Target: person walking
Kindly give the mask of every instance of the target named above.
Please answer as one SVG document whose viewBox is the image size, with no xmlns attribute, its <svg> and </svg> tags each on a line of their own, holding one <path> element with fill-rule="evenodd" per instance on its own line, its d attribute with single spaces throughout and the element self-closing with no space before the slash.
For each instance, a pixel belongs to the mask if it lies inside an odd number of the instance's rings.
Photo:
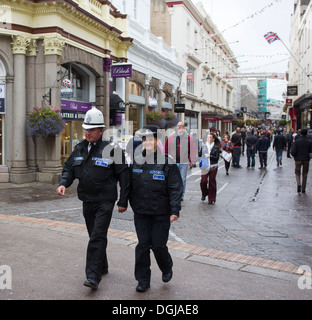
<svg viewBox="0 0 312 320">
<path fill-rule="evenodd" d="M 301 129 L 301 137 L 294 142 L 291 150 L 291 154 L 295 160 L 295 172 L 297 184 L 297 193 L 305 193 L 306 191 L 307 178 L 309 170 L 309 163 L 312 156 L 312 142 L 307 137 L 307 129 Z M 302 183 L 301 180 L 301 174 L 302 176 Z"/>
<path fill-rule="evenodd" d="M 245 141 L 247 136 L 245 127 L 242 127 L 240 131 L 242 144 L 241 154 L 244 155 L 245 153 Z"/>
<path fill-rule="evenodd" d="M 277 129 L 276 132 L 273 143 L 273 151 L 275 148 L 276 154 L 277 167 L 281 166 L 282 164 L 282 160 L 283 152 L 286 146 L 286 140 L 279 129 Z"/>
<path fill-rule="evenodd" d="M 131 182 L 130 203 L 134 213 L 134 221 L 138 239 L 138 243 L 135 249 L 135 279 L 139 282 L 135 290 L 139 292 L 144 292 L 150 287 L 151 271 L 150 248 L 154 253 L 155 259 L 162 273 L 162 278 L 163 282 L 168 282 L 171 280 L 173 273 L 172 269 L 173 263 L 167 247 L 170 225 L 173 221 L 178 220 L 181 207 L 181 199 L 183 191 L 182 179 L 178 167 L 168 155 L 163 154 L 157 145 L 157 126 L 146 125 L 143 129 L 141 133 L 143 144 L 143 151 L 141 155 L 136 157 L 133 163 L 130 167 Z"/>
<path fill-rule="evenodd" d="M 193 167 L 193 164 L 196 163 L 196 158 L 197 150 L 196 145 L 192 138 L 186 133 L 184 123 L 180 122 L 177 125 L 177 133 L 169 136 L 165 143 L 165 154 L 169 155 L 175 160 L 180 172 L 182 178 L 183 184 L 183 192 L 181 200 L 183 200 L 185 194 L 186 184 L 186 179 L 188 167 Z"/>
<path fill-rule="evenodd" d="M 234 148 L 233 144 L 230 140 L 228 134 L 225 134 L 223 139 L 221 143 L 222 157 L 224 160 L 226 175 L 229 175 L 229 170 L 232 157 L 232 153 Z"/>
<path fill-rule="evenodd" d="M 267 152 L 270 146 L 270 142 L 269 137 L 266 136 L 265 132 L 261 132 L 260 137 L 257 142 L 256 147 L 256 148 L 259 153 L 259 157 L 260 165 L 259 169 L 266 169 L 267 165 Z"/>
<path fill-rule="evenodd" d="M 240 159 L 242 143 L 242 138 L 240 133 L 240 129 L 241 128 L 237 127 L 235 132 L 232 136 L 231 141 L 232 142 L 234 146 L 233 155 L 233 167 L 238 168 L 242 168 L 240 164 Z"/>
<path fill-rule="evenodd" d="M 248 130 L 247 133 L 246 141 L 247 155 L 247 168 L 250 168 L 250 165 L 253 169 L 255 167 L 255 163 L 256 147 L 258 139 L 255 135 L 252 134 L 251 130 Z"/>
<path fill-rule="evenodd" d="M 216 201 L 217 186 L 216 177 L 218 170 L 218 163 L 220 155 L 221 146 L 220 142 L 218 138 L 214 133 L 210 133 L 207 138 L 207 143 L 203 144 L 201 149 L 199 152 L 199 157 L 205 156 L 205 157 L 209 158 L 210 162 L 210 168 L 207 170 L 202 170 L 201 176 L 200 189 L 201 187 L 202 196 L 201 200 L 204 201 L 208 195 L 208 203 L 213 205 Z"/>
<path fill-rule="evenodd" d="M 290 129 L 289 133 L 288 133 L 286 138 L 287 146 L 287 158 L 291 158 L 291 157 L 290 153 L 294 138 L 293 136 L 294 132 L 294 129 Z"/>
<path fill-rule="evenodd" d="M 87 278 L 83 285 L 93 289 L 97 289 L 103 274 L 108 273 L 108 263 L 106 251 L 107 243 L 107 233 L 111 219 L 114 206 L 118 196 L 117 187 L 119 181 L 120 189 L 119 200 L 117 204 L 119 212 L 124 212 L 127 207 L 128 198 L 130 190 L 130 174 L 122 150 L 115 144 L 108 141 L 103 141 L 102 136 L 105 127 L 103 113 L 96 108 L 93 108 L 86 113 L 84 122 L 82 126 L 85 130 L 85 139 L 79 142 L 65 163 L 60 183 L 56 191 L 58 195 L 64 196 L 68 187 L 70 187 L 74 180 L 78 178 L 79 182 L 77 189 L 78 197 L 83 203 L 83 212 L 89 236 L 89 241 L 87 249 L 86 267 L 85 270 Z"/>
</svg>

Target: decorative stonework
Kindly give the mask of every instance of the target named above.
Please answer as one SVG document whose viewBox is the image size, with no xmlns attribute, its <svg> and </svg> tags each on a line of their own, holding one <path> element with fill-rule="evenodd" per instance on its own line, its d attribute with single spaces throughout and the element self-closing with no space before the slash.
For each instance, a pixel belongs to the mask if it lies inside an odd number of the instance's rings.
<svg viewBox="0 0 312 320">
<path fill-rule="evenodd" d="M 13 54 L 26 54 L 27 50 L 27 48 L 31 40 L 29 37 L 22 36 L 18 35 L 14 35 L 16 36 L 12 36 L 12 48 Z"/>
<path fill-rule="evenodd" d="M 62 51 L 65 44 L 65 41 L 61 39 L 62 38 L 55 36 L 51 36 L 53 37 L 48 37 L 44 38 L 44 42 L 43 44 L 45 51 L 45 55 L 62 55 Z"/>
<path fill-rule="evenodd" d="M 27 53 L 26 51 L 27 56 L 36 56 L 37 54 L 37 40 L 33 39 L 32 38 L 29 42 L 29 44 L 27 48 Z"/>
</svg>

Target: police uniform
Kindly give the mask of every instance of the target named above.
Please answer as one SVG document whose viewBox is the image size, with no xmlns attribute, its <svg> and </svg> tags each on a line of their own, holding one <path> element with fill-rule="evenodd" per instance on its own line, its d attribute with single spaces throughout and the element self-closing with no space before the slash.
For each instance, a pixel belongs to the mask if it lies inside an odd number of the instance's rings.
<svg viewBox="0 0 312 320">
<path fill-rule="evenodd" d="M 163 274 L 163 281 L 166 282 L 172 278 L 166 279 L 166 276 L 172 274 L 172 260 L 167 247 L 170 225 L 170 216 L 174 215 L 178 216 L 181 209 L 181 200 L 183 189 L 183 185 L 180 173 L 177 165 L 170 160 L 171 158 L 163 154 L 158 147 L 157 152 L 146 154 L 145 149 L 141 155 L 135 158 L 133 163 L 130 167 L 131 184 L 130 199 L 130 204 L 133 210 L 135 226 L 138 238 L 138 243 L 135 250 L 135 278 L 139 282 L 137 290 L 142 292 L 149 288 L 151 275 L 150 264 L 150 249 L 152 249 L 159 267 Z"/>
<path fill-rule="evenodd" d="M 88 152 L 89 143 L 86 139 L 78 143 L 64 165 L 60 186 L 69 187 L 75 179 L 80 180 L 77 189 L 78 197 L 83 203 L 83 212 L 89 236 L 90 237 L 87 250 L 86 267 L 86 274 L 87 280 L 84 285 L 89 286 L 95 290 L 103 274 L 107 273 L 108 265 L 106 253 L 107 241 L 107 233 L 111 219 L 114 205 L 118 197 L 117 186 L 118 181 L 120 185 L 120 195 L 117 205 L 126 209 L 130 189 L 129 170 L 122 151 L 119 147 L 106 141 L 102 141 L 102 137 L 96 143 L 91 144 L 91 150 Z"/>
</svg>

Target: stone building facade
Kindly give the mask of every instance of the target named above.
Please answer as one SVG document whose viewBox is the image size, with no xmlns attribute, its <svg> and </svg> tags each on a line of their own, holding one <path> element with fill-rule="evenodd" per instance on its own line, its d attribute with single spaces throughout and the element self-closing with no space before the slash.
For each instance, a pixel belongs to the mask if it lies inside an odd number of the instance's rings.
<svg viewBox="0 0 312 320">
<path fill-rule="evenodd" d="M 0 21 L 0 134 L 0 182 L 23 183 L 37 181 L 57 183 L 61 173 L 63 161 L 71 151 L 76 141 L 82 139 L 81 121 L 86 110 L 92 106 L 98 107 L 104 114 L 106 127 L 109 127 L 110 111 L 110 64 L 115 61 L 127 61 L 127 51 L 133 40 L 128 36 L 126 28 L 126 15 L 121 14 L 109 1 L 96 0 L 34 1 L 21 0 L 15 1 L 3 0 L 0 5 L 0 9 L 4 12 Z M 31 112 L 35 106 L 57 106 L 75 119 L 66 119 L 66 129 L 62 134 L 45 139 L 39 138 L 34 145 L 31 138 L 26 135 L 26 121 L 27 113 Z M 71 83 L 70 94 L 63 89 L 63 79 L 69 79 Z"/>
</svg>

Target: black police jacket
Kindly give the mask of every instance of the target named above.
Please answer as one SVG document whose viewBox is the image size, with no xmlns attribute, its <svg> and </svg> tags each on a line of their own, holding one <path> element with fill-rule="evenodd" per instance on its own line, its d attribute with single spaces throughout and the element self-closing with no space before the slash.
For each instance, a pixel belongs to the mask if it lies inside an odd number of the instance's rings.
<svg viewBox="0 0 312 320">
<path fill-rule="evenodd" d="M 81 201 L 88 202 L 98 202 L 109 201 L 113 202 L 117 200 L 118 195 L 117 188 L 117 183 L 119 180 L 120 188 L 120 195 L 117 205 L 126 208 L 130 189 L 130 178 L 128 165 L 126 164 L 124 155 L 121 149 L 113 143 L 100 139 L 88 154 L 88 142 L 84 140 L 77 144 L 74 150 L 64 164 L 60 185 L 69 187 L 75 179 L 80 180 L 77 189 L 78 197 Z"/>
<path fill-rule="evenodd" d="M 131 185 L 130 198 L 129 198 L 132 209 L 135 214 L 156 215 L 174 215 L 178 216 L 181 209 L 181 200 L 183 189 L 183 184 L 179 169 L 170 156 L 163 154 L 158 147 L 157 152 L 147 155 L 145 149 L 141 155 L 136 157 L 133 163 L 130 167 Z"/>
</svg>

